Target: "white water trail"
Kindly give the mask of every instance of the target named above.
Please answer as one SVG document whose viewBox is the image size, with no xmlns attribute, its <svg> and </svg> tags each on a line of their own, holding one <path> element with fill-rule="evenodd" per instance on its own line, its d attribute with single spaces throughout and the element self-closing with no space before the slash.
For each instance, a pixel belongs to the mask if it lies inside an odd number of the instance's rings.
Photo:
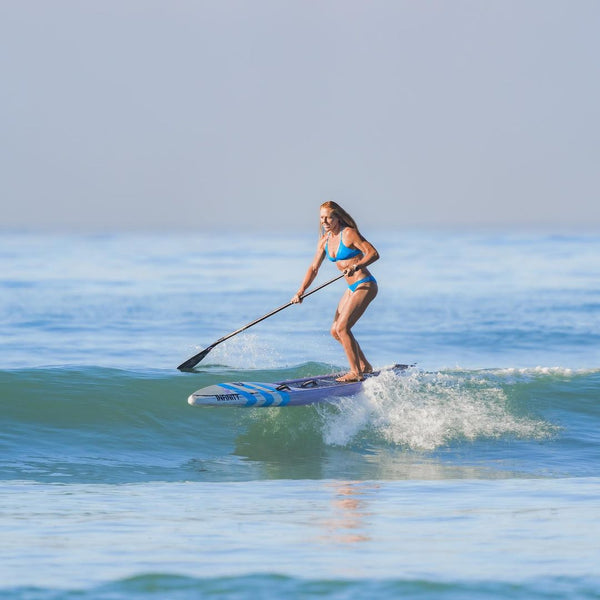
<svg viewBox="0 0 600 600">
<path fill-rule="evenodd" d="M 542 439 L 548 437 L 553 429 L 550 423 L 517 413 L 495 376 L 493 381 L 481 373 L 449 372 L 426 373 L 413 369 L 401 375 L 397 375 L 392 371 L 385 371 L 380 375 L 365 382 L 363 393 L 356 397 L 343 399 L 337 404 L 335 412 L 321 410 L 324 440 L 327 444 L 344 446 L 350 444 L 359 434 L 372 433 L 389 444 L 422 451 L 430 451 L 454 441 L 497 438 L 508 436 L 524 439 Z"/>
</svg>

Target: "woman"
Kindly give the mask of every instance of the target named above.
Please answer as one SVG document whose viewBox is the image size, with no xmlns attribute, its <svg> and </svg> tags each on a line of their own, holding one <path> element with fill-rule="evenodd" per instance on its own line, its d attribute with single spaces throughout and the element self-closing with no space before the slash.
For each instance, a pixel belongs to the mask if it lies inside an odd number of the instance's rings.
<svg viewBox="0 0 600 600">
<path fill-rule="evenodd" d="M 350 368 L 349 372 L 336 380 L 341 382 L 360 381 L 364 379 L 363 374 L 372 372 L 372 367 L 365 357 L 351 330 L 360 317 L 377 294 L 378 289 L 376 281 L 366 267 L 380 258 L 378 252 L 360 233 L 353 218 L 342 208 L 337 203 L 329 201 L 320 206 L 320 230 L 321 234 L 314 259 L 307 272 L 298 291 L 290 302 L 300 303 L 305 292 L 314 280 L 325 257 L 335 263 L 345 276 L 348 287 L 338 304 L 331 330 L 332 336 L 340 342 L 346 354 Z"/>
</svg>

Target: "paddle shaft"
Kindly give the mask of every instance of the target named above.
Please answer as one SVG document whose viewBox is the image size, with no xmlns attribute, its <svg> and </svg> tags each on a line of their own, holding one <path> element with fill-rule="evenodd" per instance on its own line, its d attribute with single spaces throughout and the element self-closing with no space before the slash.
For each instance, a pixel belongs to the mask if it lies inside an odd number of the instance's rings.
<svg viewBox="0 0 600 600">
<path fill-rule="evenodd" d="M 233 332 L 221 338 L 212 344 L 210 347 L 213 348 L 217 345 L 255 325 L 294 304 L 292 301 L 253 321 Z M 335 278 L 304 294 L 300 297 L 303 299 L 319 290 L 343 277 L 343 274 Z"/>
<path fill-rule="evenodd" d="M 201 352 L 197 354 L 178 366 L 178 370 L 187 370 L 191 369 L 197 364 L 215 347 L 221 343 L 274 315 L 295 303 L 290 302 L 251 322 L 231 333 L 220 338 Z M 303 299 L 342 278 L 344 274 L 338 276 L 303 294 L 300 298 Z"/>
</svg>

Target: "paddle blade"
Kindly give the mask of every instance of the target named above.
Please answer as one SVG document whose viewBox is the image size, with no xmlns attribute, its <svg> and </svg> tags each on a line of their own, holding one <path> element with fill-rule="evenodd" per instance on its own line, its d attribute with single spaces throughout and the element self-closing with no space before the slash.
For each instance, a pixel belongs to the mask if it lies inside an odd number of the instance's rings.
<svg viewBox="0 0 600 600">
<path fill-rule="evenodd" d="M 189 371 L 193 369 L 197 364 L 203 360 L 208 353 L 212 350 L 213 346 L 209 346 L 209 347 L 205 349 L 199 353 L 190 358 L 176 368 L 181 371 Z"/>
</svg>

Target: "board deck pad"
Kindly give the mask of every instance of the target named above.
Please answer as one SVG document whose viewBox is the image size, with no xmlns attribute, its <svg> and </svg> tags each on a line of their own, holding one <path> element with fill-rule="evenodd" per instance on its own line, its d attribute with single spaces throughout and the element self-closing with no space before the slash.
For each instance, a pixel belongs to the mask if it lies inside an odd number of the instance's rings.
<svg viewBox="0 0 600 600">
<path fill-rule="evenodd" d="M 297 406 L 329 401 L 338 396 L 353 396 L 361 391 L 364 381 L 356 382 L 339 382 L 335 379 L 344 373 L 337 373 L 290 380 L 280 381 L 271 383 L 255 382 L 236 382 L 215 384 L 198 390 L 189 396 L 188 403 L 193 406 L 222 406 L 255 407 Z M 385 371 L 391 371 L 399 373 L 407 369 L 410 365 L 398 364 L 365 375 L 365 381 L 379 375 Z"/>
</svg>

